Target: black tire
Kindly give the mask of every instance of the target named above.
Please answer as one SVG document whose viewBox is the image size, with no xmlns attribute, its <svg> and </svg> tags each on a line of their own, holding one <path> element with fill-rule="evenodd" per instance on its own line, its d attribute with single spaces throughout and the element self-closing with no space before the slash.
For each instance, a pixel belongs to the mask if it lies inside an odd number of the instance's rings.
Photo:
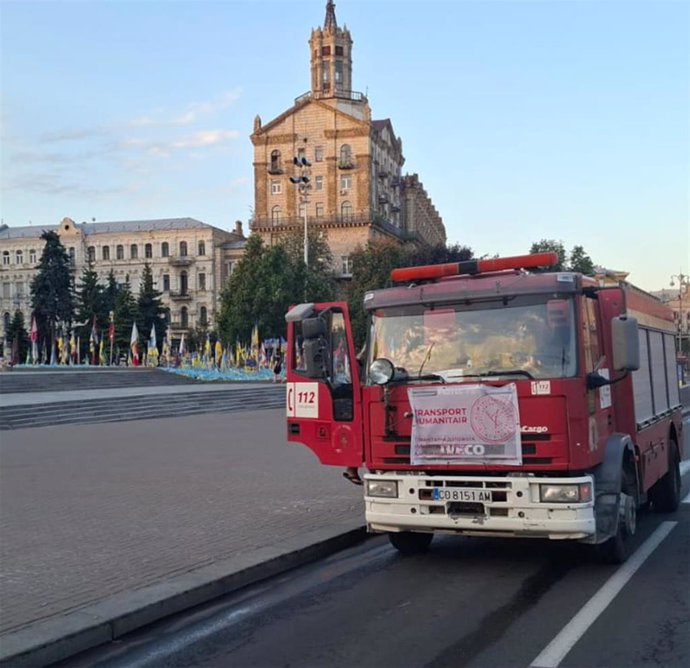
<svg viewBox="0 0 690 668">
<path fill-rule="evenodd" d="M 679 506 L 681 498 L 681 481 L 679 452 L 675 439 L 671 438 L 669 441 L 669 468 L 667 472 L 650 490 L 650 499 L 656 512 L 675 512 Z"/>
<path fill-rule="evenodd" d="M 626 519 L 619 517 L 618 523 L 618 527 L 616 535 L 596 546 L 599 559 L 604 563 L 611 564 L 621 564 L 626 561 L 630 553 L 629 538 L 636 532 L 637 516 L 636 501 L 635 497 L 627 496 L 629 505 L 627 512 Z"/>
<path fill-rule="evenodd" d="M 419 554 L 427 551 L 434 537 L 434 533 L 402 532 L 392 532 L 387 535 L 391 543 L 402 555 L 410 555 Z"/>
</svg>

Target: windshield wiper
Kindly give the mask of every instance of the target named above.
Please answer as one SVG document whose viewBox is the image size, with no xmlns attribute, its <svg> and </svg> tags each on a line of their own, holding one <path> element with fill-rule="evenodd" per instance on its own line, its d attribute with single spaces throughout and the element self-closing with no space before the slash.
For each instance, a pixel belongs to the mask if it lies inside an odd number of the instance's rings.
<svg viewBox="0 0 690 668">
<path fill-rule="evenodd" d="M 492 370 L 482 373 L 468 374 L 464 374 L 461 376 L 457 376 L 458 378 L 465 377 L 463 378 L 472 377 L 476 378 L 487 377 L 492 377 L 510 375 L 521 375 L 533 380 L 534 376 L 528 371 L 521 369 L 509 369 L 505 370 Z"/>
</svg>

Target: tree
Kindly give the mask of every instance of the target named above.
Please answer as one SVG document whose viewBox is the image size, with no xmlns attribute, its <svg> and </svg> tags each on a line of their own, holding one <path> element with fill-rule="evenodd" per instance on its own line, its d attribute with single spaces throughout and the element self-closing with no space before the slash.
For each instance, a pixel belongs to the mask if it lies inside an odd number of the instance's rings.
<svg viewBox="0 0 690 668">
<path fill-rule="evenodd" d="M 292 301 L 305 299 L 311 302 L 332 301 L 337 293 L 337 282 L 334 271 L 334 261 L 326 235 L 314 230 L 308 230 L 308 268 L 304 264 L 304 239 L 303 232 L 298 229 L 284 237 L 282 244 L 285 248 L 292 267 L 292 278 L 295 282 L 295 290 Z"/>
<path fill-rule="evenodd" d="M 553 251 L 557 253 L 558 257 L 558 263 L 554 266 L 548 268 L 548 271 L 567 271 L 567 254 L 563 242 L 550 239 L 543 239 L 538 242 L 532 244 L 529 253 L 537 253 Z"/>
<path fill-rule="evenodd" d="M 63 323 L 68 326 L 72 322 L 74 315 L 74 283 L 70 259 L 56 232 L 52 231 L 45 231 L 41 236 L 45 244 L 38 266 L 38 270 L 31 283 L 31 297 L 32 309 L 36 319 L 39 335 L 39 340 L 48 341 L 48 347 L 52 347 L 55 343 L 58 323 Z"/>
<path fill-rule="evenodd" d="M 156 340 L 159 347 L 164 338 L 166 326 L 165 311 L 160 298 L 162 294 L 154 288 L 151 268 L 146 262 L 143 271 L 139 295 L 137 301 L 137 313 L 136 317 L 138 332 L 147 341 L 153 324 L 155 328 Z"/>
<path fill-rule="evenodd" d="M 7 340 L 12 352 L 12 360 L 13 364 L 22 363 L 26 358 L 29 347 L 29 337 L 25 326 L 24 317 L 21 311 L 17 310 L 14 315 L 7 332 Z"/>
<path fill-rule="evenodd" d="M 114 311 L 114 321 L 115 331 L 114 346 L 122 354 L 126 355 L 129 350 L 132 326 L 136 319 L 138 310 L 136 300 L 132 293 L 129 280 L 129 275 L 126 275 L 125 283 L 119 291 Z"/>
<path fill-rule="evenodd" d="M 594 268 L 594 264 L 590 257 L 585 252 L 583 246 L 575 245 L 571 251 L 570 256 L 570 270 L 584 274 L 584 275 L 593 276 L 595 272 Z"/>
<path fill-rule="evenodd" d="M 93 268 L 93 264 L 90 262 L 83 270 L 77 289 L 77 319 L 82 325 L 79 332 L 82 344 L 81 356 L 88 347 L 88 342 L 95 318 L 97 329 L 100 335 L 107 327 L 108 316 L 105 308 L 103 287 L 98 282 L 98 275 Z"/>
<path fill-rule="evenodd" d="M 119 286 L 116 280 L 113 269 L 111 269 L 108 275 L 106 285 L 103 291 L 103 300 L 104 312 L 109 315 L 111 311 L 114 312 L 120 290 Z"/>
</svg>

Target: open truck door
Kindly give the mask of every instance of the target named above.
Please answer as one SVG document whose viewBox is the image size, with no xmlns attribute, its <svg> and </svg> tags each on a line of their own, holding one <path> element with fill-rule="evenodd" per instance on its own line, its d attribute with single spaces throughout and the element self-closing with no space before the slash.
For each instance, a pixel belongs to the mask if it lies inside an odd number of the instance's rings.
<svg viewBox="0 0 690 668">
<path fill-rule="evenodd" d="M 286 407 L 288 430 L 288 441 L 301 443 L 313 450 L 322 464 L 349 467 L 359 467 L 364 459 L 360 371 L 357 360 L 347 304 L 343 302 L 318 304 L 300 304 L 291 308 L 286 316 L 288 335 Z"/>
</svg>

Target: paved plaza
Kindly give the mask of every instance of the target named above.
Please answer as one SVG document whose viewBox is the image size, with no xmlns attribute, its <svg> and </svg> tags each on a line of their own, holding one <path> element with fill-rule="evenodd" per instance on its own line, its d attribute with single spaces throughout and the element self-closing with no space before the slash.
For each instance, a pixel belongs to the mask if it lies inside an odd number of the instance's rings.
<svg viewBox="0 0 690 668">
<path fill-rule="evenodd" d="M 307 448 L 286 442 L 284 410 L 274 409 L 91 425 L 74 425 L 3 432 L 0 437 L 0 599 L 2 603 L 0 634 L 13 631 L 33 622 L 76 610 L 119 592 L 140 588 L 235 555 L 244 554 L 318 528 L 357 523 L 363 516 L 361 489 L 347 484 L 337 469 L 321 466 Z"/>
</svg>

